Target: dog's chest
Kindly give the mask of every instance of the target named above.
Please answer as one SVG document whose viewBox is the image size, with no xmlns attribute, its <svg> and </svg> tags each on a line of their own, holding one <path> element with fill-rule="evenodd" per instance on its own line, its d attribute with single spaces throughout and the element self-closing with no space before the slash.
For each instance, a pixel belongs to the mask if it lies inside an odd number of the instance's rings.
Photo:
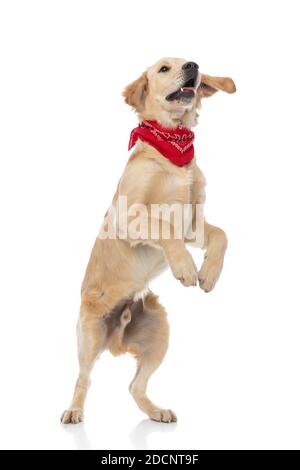
<svg viewBox="0 0 300 470">
<path fill-rule="evenodd" d="M 192 168 L 187 168 L 183 167 L 172 173 L 168 175 L 166 183 L 166 191 L 168 194 L 167 200 L 168 198 L 170 201 L 184 204 L 188 204 L 193 202 L 193 198 L 195 182 L 195 177 L 194 172 Z"/>
</svg>

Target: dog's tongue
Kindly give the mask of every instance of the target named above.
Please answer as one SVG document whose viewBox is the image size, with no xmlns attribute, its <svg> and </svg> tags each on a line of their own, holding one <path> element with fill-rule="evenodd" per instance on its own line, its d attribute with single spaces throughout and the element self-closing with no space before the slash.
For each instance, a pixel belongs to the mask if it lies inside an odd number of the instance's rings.
<svg viewBox="0 0 300 470">
<path fill-rule="evenodd" d="M 182 92 L 195 93 L 195 88 L 193 87 L 182 87 L 181 90 Z"/>
</svg>

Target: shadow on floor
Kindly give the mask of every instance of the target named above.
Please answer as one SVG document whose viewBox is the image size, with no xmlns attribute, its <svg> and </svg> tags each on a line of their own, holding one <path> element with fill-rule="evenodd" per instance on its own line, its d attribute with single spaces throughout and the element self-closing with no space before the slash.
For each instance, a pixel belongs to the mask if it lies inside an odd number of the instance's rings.
<svg viewBox="0 0 300 470">
<path fill-rule="evenodd" d="M 134 449 L 140 449 L 147 450 L 149 445 L 148 438 L 151 434 L 155 433 L 159 433 L 163 434 L 167 433 L 174 432 L 177 426 L 177 423 L 162 423 L 153 421 L 149 419 L 144 419 L 133 429 L 129 436 L 129 439 Z"/>
</svg>

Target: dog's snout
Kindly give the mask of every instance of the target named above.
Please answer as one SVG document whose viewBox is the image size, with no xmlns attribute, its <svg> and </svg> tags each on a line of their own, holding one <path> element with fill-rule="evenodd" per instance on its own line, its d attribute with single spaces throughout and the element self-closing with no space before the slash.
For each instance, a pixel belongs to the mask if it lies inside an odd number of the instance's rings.
<svg viewBox="0 0 300 470">
<path fill-rule="evenodd" d="M 191 69 L 196 70 L 199 68 L 198 64 L 194 62 L 185 62 L 187 63 L 183 64 L 182 68 L 183 70 L 187 70 Z"/>
</svg>

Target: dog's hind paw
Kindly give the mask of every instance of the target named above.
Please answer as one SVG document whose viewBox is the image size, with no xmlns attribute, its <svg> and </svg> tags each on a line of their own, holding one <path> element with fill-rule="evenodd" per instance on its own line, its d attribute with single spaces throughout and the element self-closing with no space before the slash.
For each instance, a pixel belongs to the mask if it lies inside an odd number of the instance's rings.
<svg viewBox="0 0 300 470">
<path fill-rule="evenodd" d="M 149 416 L 151 419 L 155 421 L 167 423 L 176 422 L 177 420 L 176 414 L 171 410 L 169 409 L 156 409 L 156 410 L 149 414 Z"/>
<path fill-rule="evenodd" d="M 61 423 L 63 424 L 67 424 L 71 423 L 73 424 L 77 424 L 83 421 L 83 410 L 79 408 L 77 409 L 69 409 L 65 411 L 64 412 L 61 417 Z"/>
</svg>

